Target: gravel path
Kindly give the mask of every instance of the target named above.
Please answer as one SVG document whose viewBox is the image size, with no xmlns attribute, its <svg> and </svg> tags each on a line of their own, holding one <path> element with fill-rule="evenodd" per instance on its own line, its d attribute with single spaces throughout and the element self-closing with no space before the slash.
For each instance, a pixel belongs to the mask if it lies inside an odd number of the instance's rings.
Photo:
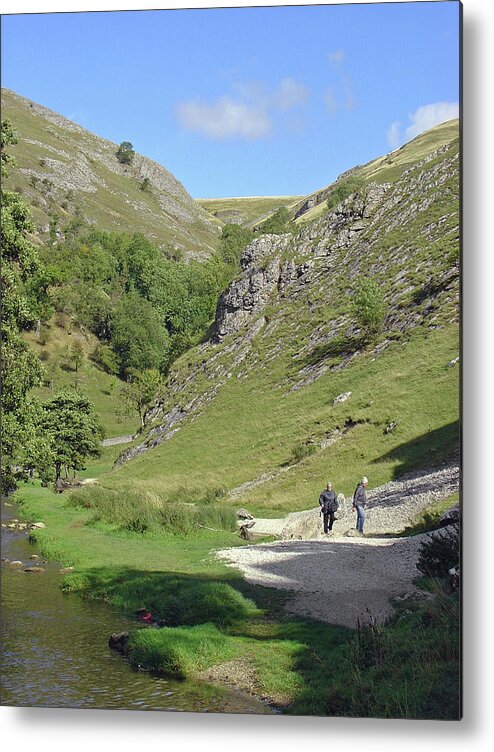
<svg viewBox="0 0 494 752">
<path fill-rule="evenodd" d="M 358 619 L 365 622 L 371 615 L 381 623 L 394 612 L 388 599 L 415 591 L 413 580 L 418 574 L 416 567 L 419 547 L 426 535 L 403 538 L 380 537 L 385 533 L 398 532 L 411 522 L 414 516 L 433 502 L 446 498 L 459 489 L 459 467 L 451 466 L 436 471 L 411 474 L 368 492 L 366 537 L 355 537 L 355 519 L 349 503 L 344 504 L 331 536 L 322 535 L 318 509 L 292 514 L 281 520 L 257 519 L 252 531 L 262 534 L 278 535 L 284 539 L 273 543 L 256 544 L 219 551 L 217 556 L 240 569 L 249 582 L 287 590 L 294 594 L 285 607 L 289 612 L 355 628 Z"/>
</svg>

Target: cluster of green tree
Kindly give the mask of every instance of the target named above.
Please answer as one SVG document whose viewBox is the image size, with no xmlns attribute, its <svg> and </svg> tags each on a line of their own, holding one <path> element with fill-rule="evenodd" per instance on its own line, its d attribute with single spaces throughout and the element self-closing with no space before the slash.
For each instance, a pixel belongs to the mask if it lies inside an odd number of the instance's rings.
<svg viewBox="0 0 494 752">
<path fill-rule="evenodd" d="M 32 327 L 35 322 L 51 315 L 49 287 L 56 280 L 44 266 L 35 247 L 27 238 L 34 230 L 28 207 L 17 193 L 1 190 L 2 215 L 1 280 L 2 287 L 1 360 L 2 466 L 2 493 L 13 490 L 19 478 L 36 469 L 43 478 L 59 476 L 62 463 L 76 470 L 81 468 L 85 457 L 98 452 L 101 430 L 94 417 L 92 405 L 80 396 L 57 397 L 43 406 L 32 394 L 32 390 L 41 384 L 44 366 L 22 337 L 22 333 Z M 15 165 L 14 159 L 4 149 L 16 143 L 15 133 L 9 121 L 1 121 L 1 162 L 2 178 L 7 175 L 9 165 Z"/>
<path fill-rule="evenodd" d="M 93 230 L 84 236 L 59 242 L 44 250 L 41 255 L 55 283 L 50 290 L 54 308 L 93 332 L 100 341 L 94 357 L 105 370 L 126 379 L 131 372 L 155 369 L 164 374 L 175 359 L 203 336 L 214 315 L 218 297 L 231 275 L 230 264 L 215 258 L 202 263 L 194 261 L 186 263 L 169 259 L 145 237 L 137 235 L 112 234 Z"/>
</svg>

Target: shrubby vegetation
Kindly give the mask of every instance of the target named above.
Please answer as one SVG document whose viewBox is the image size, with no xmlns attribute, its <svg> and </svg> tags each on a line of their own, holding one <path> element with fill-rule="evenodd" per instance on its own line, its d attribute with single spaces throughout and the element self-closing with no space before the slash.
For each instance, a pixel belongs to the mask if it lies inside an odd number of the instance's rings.
<svg viewBox="0 0 494 752">
<path fill-rule="evenodd" d="M 331 191 L 327 200 L 327 206 L 330 211 L 352 194 L 359 193 L 365 187 L 365 181 L 361 177 L 354 175 L 338 182 L 334 188 Z"/>
<path fill-rule="evenodd" d="M 298 230 L 298 227 L 292 219 L 292 216 L 286 207 L 280 207 L 267 219 L 259 226 L 259 231 L 264 234 L 282 234 L 291 232 L 295 234 Z"/>
<path fill-rule="evenodd" d="M 64 466 L 67 478 L 71 469 L 75 478 L 77 471 L 85 469 L 85 460 L 90 457 L 98 457 L 100 453 L 100 442 L 103 436 L 103 432 L 95 415 L 93 406 L 88 399 L 81 395 L 66 391 L 57 395 L 42 405 L 38 426 L 39 448 L 33 463 L 43 481 L 47 483 L 60 477 Z"/>
<path fill-rule="evenodd" d="M 194 261 L 187 263 L 167 258 L 162 251 L 142 236 L 106 233 L 93 230 L 71 241 L 62 241 L 42 252 L 52 280 L 52 301 L 56 310 L 67 314 L 80 325 L 92 331 L 100 341 L 94 353 L 95 362 L 109 372 L 126 379 L 131 371 L 153 369 L 165 374 L 173 361 L 202 337 L 214 315 L 218 296 L 232 276 L 238 254 L 237 245 L 241 245 L 245 238 L 235 239 L 227 233 L 223 242 L 230 247 L 223 255 L 224 260 L 212 259 L 202 263 Z"/>
<path fill-rule="evenodd" d="M 33 445 L 35 438 L 38 404 L 30 395 L 32 389 L 41 384 L 43 372 L 42 364 L 22 338 L 21 333 L 32 327 L 38 315 L 40 306 L 45 303 L 45 291 L 46 279 L 35 248 L 26 236 L 34 229 L 28 208 L 18 193 L 2 190 L 1 194 L 2 216 L 1 272 L 2 302 L 1 341 L 2 350 L 1 371 L 2 392 L 1 399 L 2 421 L 2 491 L 6 492 L 16 487 L 14 464 L 20 451 Z M 1 173 L 3 179 L 8 173 L 8 166 L 16 164 L 13 157 L 5 152 L 5 148 L 16 143 L 15 133 L 10 123 L 4 120 L 1 126 Z M 39 294 L 40 304 L 35 300 Z"/>
<path fill-rule="evenodd" d="M 381 288 L 377 282 L 370 278 L 364 277 L 360 277 L 357 281 L 354 288 L 352 304 L 355 317 L 358 324 L 362 331 L 364 337 L 367 341 L 371 341 L 382 329 L 384 322 L 386 309 L 383 294 Z"/>
<path fill-rule="evenodd" d="M 116 154 L 116 156 L 119 162 L 123 164 L 130 165 L 134 158 L 135 152 L 132 143 L 125 141 L 119 145 Z"/>
</svg>

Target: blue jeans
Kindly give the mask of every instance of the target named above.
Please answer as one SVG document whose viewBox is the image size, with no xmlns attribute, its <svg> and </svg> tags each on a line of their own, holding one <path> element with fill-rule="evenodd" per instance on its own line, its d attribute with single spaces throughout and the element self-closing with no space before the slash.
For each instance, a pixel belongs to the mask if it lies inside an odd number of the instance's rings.
<svg viewBox="0 0 494 752">
<path fill-rule="evenodd" d="M 357 531 L 363 533 L 364 528 L 365 516 L 364 507 L 360 506 L 356 506 L 357 517 L 356 526 Z"/>
</svg>

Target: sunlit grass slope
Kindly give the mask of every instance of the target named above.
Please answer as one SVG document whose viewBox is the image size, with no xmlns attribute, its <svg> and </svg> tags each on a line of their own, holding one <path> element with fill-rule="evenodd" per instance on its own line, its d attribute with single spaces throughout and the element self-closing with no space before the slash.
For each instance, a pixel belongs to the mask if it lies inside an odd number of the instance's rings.
<svg viewBox="0 0 494 752">
<path fill-rule="evenodd" d="M 250 227 L 255 225 L 260 222 L 272 213 L 281 207 L 291 208 L 303 197 L 299 196 L 256 196 L 258 197 L 204 198 L 197 199 L 198 203 L 211 214 L 217 217 L 226 223 L 233 220 L 238 219 L 242 225 Z"/>
<path fill-rule="evenodd" d="M 179 251 L 199 257 L 208 257 L 218 246 L 221 223 L 202 209 L 190 196 L 182 185 L 163 166 L 136 153 L 132 165 L 121 165 L 115 157 L 117 145 L 95 135 L 48 109 L 9 90 L 2 89 L 2 117 L 11 120 L 18 137 L 15 153 L 18 167 L 6 181 L 6 186 L 21 193 L 30 205 L 37 228 L 36 237 L 47 238 L 50 222 L 62 230 L 72 219 L 81 219 L 100 230 L 143 234 L 166 251 Z M 127 140 L 131 142 L 136 134 L 128 133 Z"/>
<path fill-rule="evenodd" d="M 453 452 L 458 442 L 458 369 L 446 365 L 458 354 L 458 331 L 456 325 L 392 344 L 380 357 L 364 356 L 343 371 L 327 375 L 301 390 L 289 393 L 280 388 L 280 372 L 274 367 L 261 369 L 248 381 L 232 378 L 223 386 L 220 394 L 197 419 L 183 427 L 172 439 L 101 479 L 105 486 L 155 491 L 164 502 L 171 495 L 191 499 L 202 497 L 207 489 L 231 489 L 271 471 L 279 472 L 274 479 L 253 489 L 242 496 L 242 503 L 268 516 L 311 507 L 316 503 L 321 488 L 329 476 L 338 489 L 348 495 L 364 472 L 374 486 L 384 482 L 407 470 L 439 462 Z M 317 444 L 335 428 L 343 429 L 355 423 L 334 445 L 322 449 Z M 297 447 L 314 445 L 315 452 L 296 462 Z M 333 400 L 338 394 L 349 391 L 353 393 L 346 402 L 333 405 Z M 387 435 L 383 431 L 391 421 L 397 421 L 397 428 Z"/>
<path fill-rule="evenodd" d="M 71 321 L 69 317 L 62 314 L 56 314 L 50 320 L 42 325 L 39 335 L 34 331 L 27 332 L 24 336 L 35 353 L 42 361 L 45 373 L 43 386 L 35 391 L 41 401 L 47 401 L 57 392 L 66 388 L 75 389 L 89 398 L 93 404 L 97 415 L 107 438 L 134 434 L 139 425 L 139 417 L 128 413 L 124 408 L 120 394 L 123 383 L 118 377 L 108 374 L 95 364 L 91 356 L 98 342 L 97 338 L 86 329 L 82 330 Z M 71 360 L 71 352 L 75 342 L 82 346 L 84 360 L 77 373 Z"/>
</svg>

